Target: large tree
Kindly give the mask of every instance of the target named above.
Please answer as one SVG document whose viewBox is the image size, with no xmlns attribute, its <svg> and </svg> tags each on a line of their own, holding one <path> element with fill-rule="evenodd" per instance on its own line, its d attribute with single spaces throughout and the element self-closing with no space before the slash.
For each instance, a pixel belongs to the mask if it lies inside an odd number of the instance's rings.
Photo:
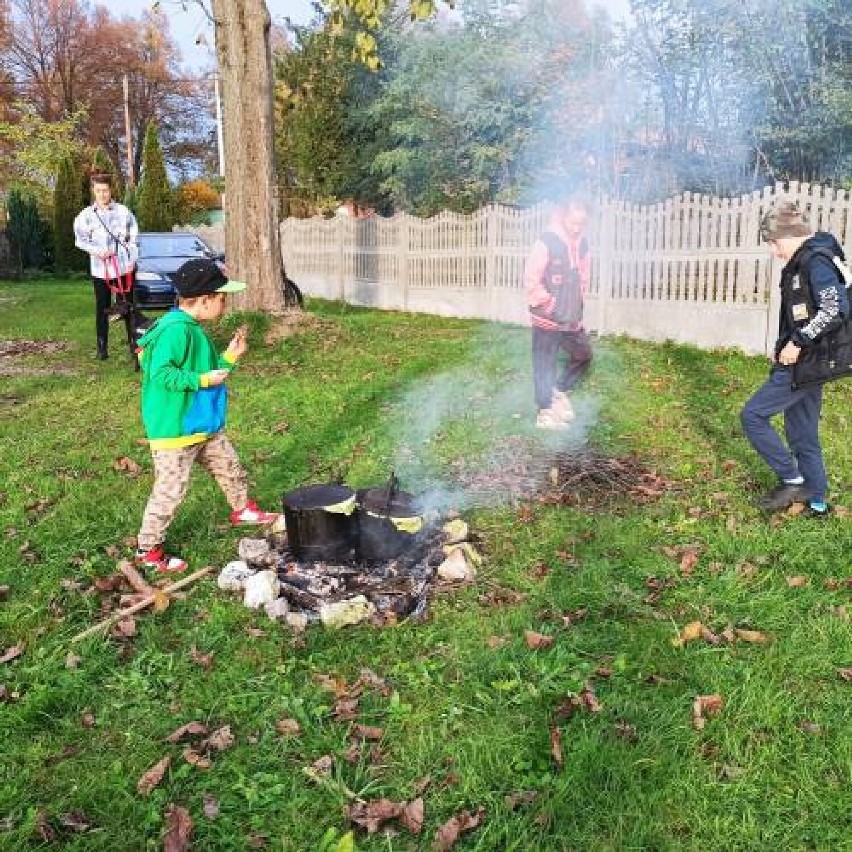
<svg viewBox="0 0 852 852">
<path fill-rule="evenodd" d="M 216 36 L 216 51 L 221 83 L 225 164 L 226 253 L 231 274 L 251 284 L 241 304 L 245 307 L 273 310 L 283 308 L 283 266 L 281 262 L 274 134 L 273 73 L 270 43 L 271 20 L 264 0 L 211 0 Z M 350 11 L 368 28 L 376 29 L 392 6 L 389 0 L 330 0 L 330 5 L 343 16 Z M 376 67 L 375 38 L 363 29 L 355 35 L 355 53 L 369 66 Z M 435 0 L 408 0 L 412 17 L 427 17 L 434 12 Z"/>
</svg>

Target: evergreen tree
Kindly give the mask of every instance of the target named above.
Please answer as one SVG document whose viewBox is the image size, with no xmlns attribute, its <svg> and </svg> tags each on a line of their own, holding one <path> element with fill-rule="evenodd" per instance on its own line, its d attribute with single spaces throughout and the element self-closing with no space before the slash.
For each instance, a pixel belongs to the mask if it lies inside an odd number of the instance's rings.
<svg viewBox="0 0 852 852">
<path fill-rule="evenodd" d="M 171 231 L 175 222 L 173 194 L 167 176 L 164 159 L 157 135 L 157 125 L 153 121 L 148 124 L 146 132 L 143 153 L 142 178 L 137 192 L 139 226 L 142 231 Z"/>
<path fill-rule="evenodd" d="M 98 146 L 95 150 L 92 159 L 92 173 L 106 174 L 111 177 L 112 193 L 114 198 L 118 199 L 122 197 L 124 193 L 124 187 L 121 173 L 116 167 L 113 161 L 102 147 Z"/>
<path fill-rule="evenodd" d="M 24 194 L 19 187 L 14 187 L 9 194 L 7 204 L 7 234 L 10 244 L 12 258 L 21 273 L 26 269 L 44 269 L 47 265 L 50 252 L 50 229 L 48 223 L 41 218 L 35 198 L 30 193 Z"/>
<path fill-rule="evenodd" d="M 79 210 L 79 182 L 73 162 L 69 156 L 61 161 L 54 188 L 53 222 L 54 228 L 54 263 L 57 271 L 83 269 L 82 262 L 84 255 L 74 246 L 73 221 Z"/>
<path fill-rule="evenodd" d="M 138 194 L 137 187 L 128 184 L 124 192 L 123 201 L 124 205 L 134 213 L 138 217 Z"/>
</svg>

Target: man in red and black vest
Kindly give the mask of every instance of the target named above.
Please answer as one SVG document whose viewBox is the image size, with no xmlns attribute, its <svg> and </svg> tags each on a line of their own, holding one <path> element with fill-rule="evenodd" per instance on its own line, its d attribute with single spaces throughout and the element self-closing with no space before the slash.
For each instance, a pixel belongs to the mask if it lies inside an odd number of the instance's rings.
<svg viewBox="0 0 852 852">
<path fill-rule="evenodd" d="M 582 325 L 584 296 L 588 289 L 590 277 L 590 254 L 585 232 L 589 214 L 589 203 L 579 195 L 573 195 L 558 204 L 552 216 L 547 229 L 534 244 L 525 267 L 524 281 L 532 328 L 533 369 L 536 403 L 538 408 L 537 427 L 545 429 L 566 429 L 575 415 L 569 394 L 589 368 L 592 357 L 590 341 Z M 559 355 L 564 351 L 567 357 L 560 372 Z"/>
</svg>

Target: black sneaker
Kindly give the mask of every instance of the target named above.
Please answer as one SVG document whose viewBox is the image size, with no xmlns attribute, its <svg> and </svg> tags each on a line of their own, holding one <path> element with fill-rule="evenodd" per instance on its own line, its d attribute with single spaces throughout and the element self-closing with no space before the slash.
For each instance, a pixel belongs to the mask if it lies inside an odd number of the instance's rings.
<svg viewBox="0 0 852 852">
<path fill-rule="evenodd" d="M 785 510 L 795 503 L 805 503 L 811 498 L 811 491 L 803 484 L 791 484 L 782 482 L 766 495 L 757 501 L 758 507 L 767 512 L 776 512 Z"/>
<path fill-rule="evenodd" d="M 826 504 L 826 508 L 822 510 L 816 510 L 812 505 L 807 505 L 802 515 L 807 518 L 824 519 L 828 517 L 832 512 L 832 507 L 830 504 Z"/>
</svg>

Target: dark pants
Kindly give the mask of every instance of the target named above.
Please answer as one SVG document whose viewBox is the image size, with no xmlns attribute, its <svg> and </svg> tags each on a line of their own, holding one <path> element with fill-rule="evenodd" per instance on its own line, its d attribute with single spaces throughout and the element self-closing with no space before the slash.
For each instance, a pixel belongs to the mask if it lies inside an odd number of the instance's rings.
<svg viewBox="0 0 852 852">
<path fill-rule="evenodd" d="M 112 294 L 103 278 L 92 277 L 96 306 L 96 333 L 97 347 L 99 352 L 106 354 L 108 347 L 108 335 L 109 325 L 107 313 L 112 304 Z"/>
<path fill-rule="evenodd" d="M 822 386 L 818 385 L 793 391 L 791 385 L 791 370 L 774 368 L 766 382 L 747 402 L 741 412 L 741 421 L 746 436 L 756 450 L 781 480 L 790 480 L 802 475 L 806 488 L 810 490 L 812 499 L 823 500 L 827 492 L 827 479 L 819 437 L 819 423 L 822 401 Z M 783 412 L 787 448 L 770 422 L 770 417 Z"/>
<path fill-rule="evenodd" d="M 532 334 L 533 371 L 536 403 L 539 410 L 551 408 L 553 388 L 564 392 L 572 389 L 582 378 L 589 368 L 592 358 L 591 341 L 583 328 L 570 331 L 548 330 L 532 326 Z M 558 366 L 560 351 L 564 351 L 567 357 L 557 381 Z"/>
</svg>

